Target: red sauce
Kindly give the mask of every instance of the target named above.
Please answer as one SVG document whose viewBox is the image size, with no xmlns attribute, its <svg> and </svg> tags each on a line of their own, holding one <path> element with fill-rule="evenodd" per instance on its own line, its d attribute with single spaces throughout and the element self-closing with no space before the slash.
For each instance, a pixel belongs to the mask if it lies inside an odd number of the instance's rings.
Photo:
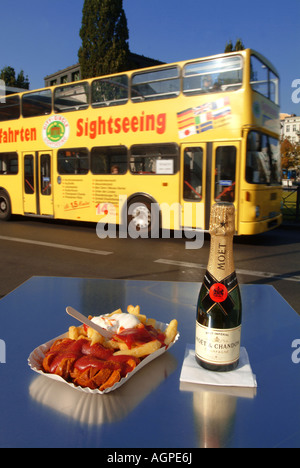
<svg viewBox="0 0 300 468">
<path fill-rule="evenodd" d="M 54 374 L 57 368 L 61 363 L 62 361 L 63 360 L 67 359 L 72 360 L 76 360 L 82 355 L 81 351 L 83 343 L 81 342 L 87 342 L 87 340 L 80 340 L 76 341 L 70 340 L 67 342 L 63 343 L 52 362 L 51 361 L 50 372 Z"/>
<path fill-rule="evenodd" d="M 139 363 L 141 359 L 126 355 L 121 355 L 113 356 L 114 350 L 108 349 L 104 347 L 99 343 L 92 345 L 87 339 L 81 339 L 77 341 L 69 339 L 66 339 L 56 342 L 48 352 L 45 357 L 46 358 L 50 373 L 59 373 L 60 376 L 64 369 L 75 370 L 83 372 L 90 368 L 92 368 L 97 371 L 106 368 L 119 371 L 121 376 L 124 377 L 136 367 Z M 66 364 L 69 360 L 70 367 Z"/>
<path fill-rule="evenodd" d="M 120 339 L 126 343 L 129 349 L 132 349 L 133 344 L 137 344 L 141 345 L 154 340 L 159 340 L 163 345 L 165 338 L 165 334 L 158 331 L 153 327 L 141 324 L 141 325 L 135 328 L 127 329 L 122 330 L 117 336 Z"/>
<path fill-rule="evenodd" d="M 72 340 L 68 338 L 56 341 L 46 355 L 45 360 L 51 373 L 62 372 L 66 375 L 73 369 L 78 371 L 83 372 L 92 367 L 96 371 L 106 368 L 119 371 L 122 377 L 126 376 L 128 372 L 130 372 L 140 363 L 140 359 L 132 356 L 124 355 L 113 355 L 114 350 L 106 348 L 99 343 L 92 345 L 88 339 Z M 142 345 L 154 340 L 159 340 L 163 347 L 165 338 L 165 334 L 156 330 L 154 327 L 141 324 L 137 328 L 124 329 L 116 336 L 115 340 L 122 340 L 130 349 L 135 345 Z"/>
<path fill-rule="evenodd" d="M 98 359 L 107 360 L 111 357 L 114 351 L 106 348 L 99 343 L 92 345 L 88 342 L 83 344 L 82 349 L 82 353 L 85 355 L 92 355 Z"/>
<path fill-rule="evenodd" d="M 130 372 L 140 363 L 140 359 L 132 356 L 124 355 L 118 355 L 110 357 L 110 361 L 112 361 L 118 363 L 121 367 L 121 377 L 124 377 Z"/>
<path fill-rule="evenodd" d="M 97 357 L 91 356 L 82 356 L 76 361 L 74 365 L 74 369 L 76 369 L 82 372 L 89 368 L 92 368 L 98 370 L 98 371 L 104 368 L 108 368 L 112 370 L 120 370 L 121 367 L 120 364 L 110 361 L 106 361 L 95 358 Z"/>
<path fill-rule="evenodd" d="M 140 361 L 140 359 L 133 356 L 125 355 L 125 354 L 123 355 L 112 355 L 110 359 L 112 361 L 120 363 L 123 363 L 129 360 L 129 359 L 135 361 L 137 365 Z"/>
</svg>

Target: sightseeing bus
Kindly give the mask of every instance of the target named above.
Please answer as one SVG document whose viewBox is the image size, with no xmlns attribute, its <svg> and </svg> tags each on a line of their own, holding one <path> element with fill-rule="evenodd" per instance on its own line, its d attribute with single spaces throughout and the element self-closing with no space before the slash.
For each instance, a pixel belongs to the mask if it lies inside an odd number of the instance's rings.
<svg viewBox="0 0 300 468">
<path fill-rule="evenodd" d="M 190 229 L 208 230 L 211 205 L 219 201 L 234 202 L 236 209 L 236 235 L 260 234 L 281 224 L 281 175 L 279 141 L 279 77 L 273 65 L 258 52 L 245 50 L 121 73 L 0 97 L 0 220 L 8 220 L 12 214 L 122 225 L 130 224 L 141 232 L 149 232 L 153 229 L 181 230 Z"/>
</svg>

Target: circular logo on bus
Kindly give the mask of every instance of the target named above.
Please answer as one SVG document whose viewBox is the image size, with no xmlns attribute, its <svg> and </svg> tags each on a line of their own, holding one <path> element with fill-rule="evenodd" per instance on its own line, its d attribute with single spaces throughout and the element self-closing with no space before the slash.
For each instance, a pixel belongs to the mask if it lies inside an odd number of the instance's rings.
<svg viewBox="0 0 300 468">
<path fill-rule="evenodd" d="M 64 117 L 60 115 L 54 115 L 47 119 L 44 124 L 42 132 L 44 141 L 46 145 L 52 148 L 59 148 L 65 144 L 69 137 L 70 132 L 70 128 L 68 120 Z"/>
</svg>

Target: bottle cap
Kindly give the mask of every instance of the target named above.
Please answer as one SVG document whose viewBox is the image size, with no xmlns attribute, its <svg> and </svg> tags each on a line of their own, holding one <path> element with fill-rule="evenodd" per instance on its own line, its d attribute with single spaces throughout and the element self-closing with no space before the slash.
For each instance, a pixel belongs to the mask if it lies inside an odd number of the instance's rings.
<svg viewBox="0 0 300 468">
<path fill-rule="evenodd" d="M 233 203 L 225 202 L 220 202 L 213 205 L 212 207 L 210 221 L 210 227 L 209 231 L 211 235 L 223 236 L 230 235 L 234 236 L 235 230 L 235 207 Z"/>
</svg>

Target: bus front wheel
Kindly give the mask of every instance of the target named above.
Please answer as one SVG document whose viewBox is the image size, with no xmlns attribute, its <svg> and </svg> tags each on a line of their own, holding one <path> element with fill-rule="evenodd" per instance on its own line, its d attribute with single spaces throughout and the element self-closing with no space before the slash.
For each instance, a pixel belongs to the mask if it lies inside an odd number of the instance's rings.
<svg viewBox="0 0 300 468">
<path fill-rule="evenodd" d="M 11 215 L 11 204 L 10 199 L 8 195 L 4 190 L 0 191 L 0 220 L 6 221 L 10 219 Z"/>
</svg>

